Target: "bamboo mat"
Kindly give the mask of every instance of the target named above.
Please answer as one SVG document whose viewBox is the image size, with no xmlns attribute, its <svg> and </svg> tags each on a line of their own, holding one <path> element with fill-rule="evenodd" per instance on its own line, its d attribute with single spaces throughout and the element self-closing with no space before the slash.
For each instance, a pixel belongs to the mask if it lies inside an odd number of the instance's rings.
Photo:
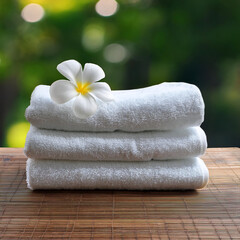
<svg viewBox="0 0 240 240">
<path fill-rule="evenodd" d="M 30 191 L 26 186 L 25 163 L 26 159 L 23 154 L 21 149 L 13 149 L 1 148 L 0 154 L 0 239 L 130 239 L 240 239 L 240 148 L 229 148 L 209 149 L 203 157 L 210 171 L 210 182 L 206 188 L 198 191 L 173 191 L 169 192 L 153 191 L 63 191 Z"/>
</svg>

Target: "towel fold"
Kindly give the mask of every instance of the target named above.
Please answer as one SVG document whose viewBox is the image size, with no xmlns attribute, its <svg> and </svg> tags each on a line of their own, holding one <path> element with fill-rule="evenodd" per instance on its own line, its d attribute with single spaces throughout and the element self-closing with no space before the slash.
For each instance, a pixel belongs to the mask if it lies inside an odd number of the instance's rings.
<svg viewBox="0 0 240 240">
<path fill-rule="evenodd" d="M 141 190 L 174 190 L 197 189 L 202 188 L 207 184 L 209 176 L 208 170 L 202 160 L 198 158 L 189 158 L 191 159 L 161 161 L 139 162 L 86 162 L 76 161 L 54 160 L 39 160 L 27 159 L 27 181 L 29 189 L 118 189 Z"/>
<path fill-rule="evenodd" d="M 71 131 L 90 131 L 94 132 L 99 131 L 106 131 L 111 132 L 117 130 L 135 132 L 149 130 L 169 130 L 188 127 L 199 126 L 203 122 L 204 114 L 204 104 L 201 93 L 197 87 L 193 85 L 185 83 L 162 83 L 162 84 L 140 89 L 131 90 L 113 91 L 115 101 L 102 104 L 95 115 L 87 119 L 80 119 L 74 115 L 71 107 L 73 100 L 61 105 L 54 103 L 51 99 L 49 93 L 49 86 L 41 85 L 36 87 L 32 94 L 30 106 L 26 109 L 26 118 L 31 124 L 39 128 L 53 129 Z"/>
<path fill-rule="evenodd" d="M 100 160 L 107 161 L 149 161 L 153 159 L 157 160 L 178 159 L 203 155 L 207 147 L 207 143 L 205 133 L 200 127 L 196 127 L 172 131 L 149 131 L 133 133 L 121 132 L 104 133 L 100 132 L 95 133 L 91 132 L 71 132 L 39 129 L 31 126 L 30 130 L 27 135 L 25 147 L 24 151 L 27 157 L 38 159 L 62 159 L 71 160 L 94 161 Z"/>
</svg>

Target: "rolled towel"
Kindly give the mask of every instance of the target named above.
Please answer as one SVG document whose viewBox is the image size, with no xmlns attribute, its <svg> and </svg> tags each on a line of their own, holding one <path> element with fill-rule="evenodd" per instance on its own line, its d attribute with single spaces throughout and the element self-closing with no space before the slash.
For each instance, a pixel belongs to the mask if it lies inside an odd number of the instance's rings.
<svg viewBox="0 0 240 240">
<path fill-rule="evenodd" d="M 106 131 L 111 132 L 116 130 L 129 131 L 133 132 L 149 130 L 169 130 L 188 127 L 199 126 L 203 122 L 204 116 L 204 104 L 201 93 L 197 87 L 193 85 L 185 83 L 162 83 L 162 84 L 140 89 L 131 90 L 113 91 L 114 101 L 107 103 L 101 104 L 96 114 L 86 119 L 81 119 L 75 116 L 71 107 L 73 100 L 61 105 L 56 104 L 52 101 L 49 94 L 49 86 L 41 85 L 36 87 L 32 94 L 30 106 L 26 109 L 26 118 L 31 124 L 39 128 L 53 129 L 71 131 Z"/>
<path fill-rule="evenodd" d="M 58 159 L 90 161 L 96 161 L 100 160 L 107 161 L 149 161 L 153 159 L 157 160 L 178 159 L 203 155 L 207 147 L 206 135 L 200 127 L 196 127 L 172 131 L 159 131 L 131 132 L 122 132 L 118 131 L 110 133 L 102 132 L 71 132 L 39 129 L 31 126 L 30 130 L 27 135 L 25 147 L 24 151 L 27 157 L 38 159 Z"/>
<path fill-rule="evenodd" d="M 159 161 L 141 162 L 86 162 L 76 161 L 54 160 L 41 160 L 27 159 L 27 179 L 28 187 L 33 190 L 36 189 L 118 189 L 141 190 L 157 190 L 198 189 L 202 188 L 207 184 L 209 176 L 208 169 L 202 160 L 198 158 L 189 158 L 191 159 Z"/>
</svg>

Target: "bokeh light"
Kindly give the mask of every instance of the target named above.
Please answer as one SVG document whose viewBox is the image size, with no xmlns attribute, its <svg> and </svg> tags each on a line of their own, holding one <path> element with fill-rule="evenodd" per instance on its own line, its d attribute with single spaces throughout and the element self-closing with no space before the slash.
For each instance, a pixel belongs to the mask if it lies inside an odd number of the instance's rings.
<svg viewBox="0 0 240 240">
<path fill-rule="evenodd" d="M 114 0 L 99 0 L 96 4 L 95 9 L 98 14 L 102 16 L 106 17 L 114 15 L 117 11 L 119 6 L 118 7 L 118 3 Z"/>
<path fill-rule="evenodd" d="M 24 147 L 25 143 L 26 135 L 27 137 L 27 132 L 29 131 L 30 125 L 28 122 L 20 122 L 13 125 L 8 129 L 6 138 L 8 147 Z"/>
<path fill-rule="evenodd" d="M 88 50 L 91 51 L 96 51 L 98 50 L 103 46 L 104 42 L 104 36 L 105 34 L 104 29 L 101 25 L 95 24 L 90 24 L 86 26 L 83 32 L 82 41 L 83 46 Z"/>
<path fill-rule="evenodd" d="M 122 62 L 127 56 L 127 49 L 123 46 L 119 44 L 115 43 L 108 45 L 104 50 L 104 57 L 108 62 L 115 63 Z"/>
<path fill-rule="evenodd" d="M 80 9 L 84 6 L 89 3 L 89 0 L 80 0 L 82 1 L 74 0 L 18 0 L 20 3 L 22 7 L 23 7 L 31 3 L 35 3 L 40 5 L 50 14 L 57 14 L 69 11 L 73 11 L 76 9 Z"/>
<path fill-rule="evenodd" d="M 42 6 L 38 4 L 32 3 L 27 5 L 26 5 L 23 9 L 21 13 L 22 18 L 26 21 L 31 23 L 40 21 L 43 18 L 44 14 L 44 10 Z"/>
</svg>

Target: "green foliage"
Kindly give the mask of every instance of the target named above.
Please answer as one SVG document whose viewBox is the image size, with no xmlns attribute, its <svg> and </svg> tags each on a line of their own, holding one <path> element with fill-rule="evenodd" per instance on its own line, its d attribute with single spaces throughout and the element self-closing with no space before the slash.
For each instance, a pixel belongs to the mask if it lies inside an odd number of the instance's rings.
<svg viewBox="0 0 240 240">
<path fill-rule="evenodd" d="M 193 1 L 187 0 L 182 1 L 132 0 L 119 1 L 119 11 L 111 17 L 103 17 L 98 15 L 95 10 L 96 1 L 86 0 L 70 0 L 68 8 L 64 5 L 67 1 L 35 1 L 41 4 L 45 10 L 45 16 L 41 21 L 34 23 L 25 22 L 21 17 L 21 11 L 25 4 L 33 1 L 23 0 L 1 0 L 0 17 L 0 89 L 14 89 L 13 93 L 9 92 L 12 102 L 3 97 L 4 104 L 8 107 L 2 109 L 1 119 L 2 129 L 1 134 L 17 121 L 24 121 L 24 111 L 29 103 L 30 95 L 36 85 L 43 84 L 49 84 L 63 77 L 56 71 L 56 65 L 65 59 L 76 59 L 82 63 L 91 62 L 101 65 L 106 72 L 106 80 L 113 89 L 126 89 L 136 87 L 142 87 L 167 81 L 182 81 L 196 84 L 202 91 L 206 105 L 206 120 L 203 127 L 207 134 L 210 146 L 239 146 L 240 120 L 240 43 L 240 13 L 239 15 L 240 1 L 230 0 Z M 127 49 L 128 54 L 126 59 L 118 63 L 108 62 L 104 57 L 104 50 L 107 45 L 113 43 L 120 43 Z M 95 27 L 103 34 L 88 41 L 96 39 L 96 48 L 91 49 L 85 44 L 87 28 Z M 94 34 L 94 30 L 90 32 L 90 38 Z M 11 84 L 11 88 L 5 87 Z M 7 144 L 2 141 L 1 145 Z"/>
</svg>

